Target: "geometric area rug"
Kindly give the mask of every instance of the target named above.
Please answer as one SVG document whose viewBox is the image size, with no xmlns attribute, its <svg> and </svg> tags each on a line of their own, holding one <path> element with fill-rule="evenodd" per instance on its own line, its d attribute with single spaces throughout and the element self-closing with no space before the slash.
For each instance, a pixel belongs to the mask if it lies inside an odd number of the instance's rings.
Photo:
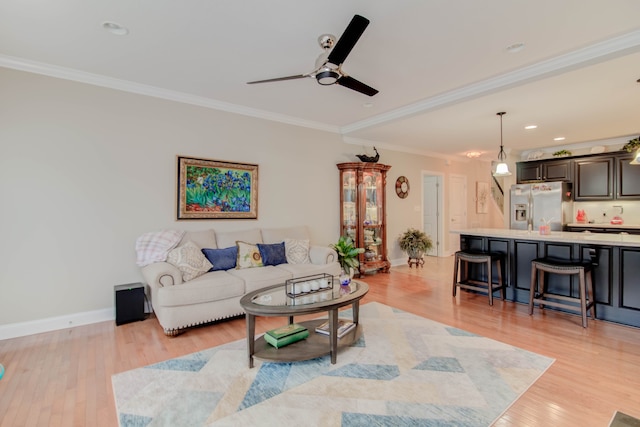
<svg viewBox="0 0 640 427">
<path fill-rule="evenodd" d="M 331 365 L 329 355 L 304 362 L 278 363 L 255 361 L 253 370 L 247 367 L 245 339 L 145 367 L 113 375 L 112 382 L 120 427 L 191 426 L 447 426 L 465 427 L 489 426 L 551 366 L 553 359 L 455 328 L 372 301 L 360 307 L 360 321 L 364 332 L 358 341 L 338 353 L 337 364 Z M 340 311 L 340 317 L 350 318 L 350 310 Z"/>
</svg>

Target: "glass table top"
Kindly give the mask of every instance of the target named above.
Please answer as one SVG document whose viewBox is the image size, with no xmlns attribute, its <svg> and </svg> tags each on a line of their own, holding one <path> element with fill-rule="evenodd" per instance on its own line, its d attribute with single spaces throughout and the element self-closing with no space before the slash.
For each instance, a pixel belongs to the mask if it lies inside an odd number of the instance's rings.
<svg viewBox="0 0 640 427">
<path fill-rule="evenodd" d="M 258 293 L 251 298 L 251 303 L 263 306 L 297 306 L 314 304 L 319 303 L 327 303 L 336 302 L 341 299 L 346 298 L 360 290 L 364 285 L 363 283 L 353 279 L 350 284 L 346 286 L 340 285 L 338 280 L 334 280 L 333 287 L 325 288 L 320 288 L 316 291 L 302 292 L 294 296 L 288 295 L 286 285 L 280 285 L 266 289 Z"/>
</svg>

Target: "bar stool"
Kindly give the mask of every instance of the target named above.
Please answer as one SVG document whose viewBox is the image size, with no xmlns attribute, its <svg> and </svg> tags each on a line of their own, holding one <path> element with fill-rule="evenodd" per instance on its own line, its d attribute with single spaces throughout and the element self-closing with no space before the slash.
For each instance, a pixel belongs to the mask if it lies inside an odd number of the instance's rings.
<svg viewBox="0 0 640 427">
<path fill-rule="evenodd" d="M 549 258 L 542 258 L 538 259 L 534 259 L 531 264 L 532 268 L 531 277 L 529 308 L 530 315 L 533 315 L 534 304 L 538 303 L 541 309 L 546 305 L 580 312 L 582 317 L 582 327 L 587 328 L 587 311 L 590 311 L 591 318 L 595 320 L 595 305 L 592 275 L 593 264 L 589 262 L 578 262 L 562 260 L 557 260 Z M 578 275 L 579 279 L 579 297 L 571 297 L 549 293 L 544 278 L 544 272 L 555 274 L 564 275 Z M 566 301 L 572 303 L 569 304 L 557 301 Z M 543 281 L 540 287 L 540 281 Z"/>
<path fill-rule="evenodd" d="M 455 252 L 453 283 L 453 296 L 456 296 L 458 288 L 468 289 L 485 293 L 487 293 L 489 301 L 489 305 L 493 305 L 493 293 L 501 289 L 502 300 L 506 299 L 505 285 L 502 276 L 502 266 L 504 263 L 504 255 L 499 253 L 461 251 Z M 478 264 L 486 264 L 487 268 L 487 282 L 468 278 L 468 269 L 469 263 Z M 497 284 L 493 284 L 492 265 L 495 262 L 496 263 L 498 282 Z M 460 270 L 464 267 L 464 275 L 460 276 Z"/>
</svg>

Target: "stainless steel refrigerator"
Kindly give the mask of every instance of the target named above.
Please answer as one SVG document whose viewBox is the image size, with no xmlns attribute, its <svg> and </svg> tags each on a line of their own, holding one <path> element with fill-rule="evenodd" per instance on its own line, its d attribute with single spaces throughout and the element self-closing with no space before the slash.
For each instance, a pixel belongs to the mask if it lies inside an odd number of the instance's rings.
<svg viewBox="0 0 640 427">
<path fill-rule="evenodd" d="M 530 225 L 532 230 L 538 230 L 541 224 L 549 224 L 552 231 L 562 231 L 566 224 L 570 222 L 573 214 L 572 189 L 571 184 L 563 182 L 547 182 L 543 183 L 521 184 L 512 185 L 510 192 L 510 229 L 516 229 L 527 230 Z"/>
</svg>

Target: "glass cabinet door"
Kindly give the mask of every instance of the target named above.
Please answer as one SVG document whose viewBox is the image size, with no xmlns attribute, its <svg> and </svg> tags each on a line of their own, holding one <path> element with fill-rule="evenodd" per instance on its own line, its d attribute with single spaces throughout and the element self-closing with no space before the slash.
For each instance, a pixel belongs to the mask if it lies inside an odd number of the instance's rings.
<svg viewBox="0 0 640 427">
<path fill-rule="evenodd" d="M 342 196 L 343 200 L 342 205 L 342 226 L 343 230 L 342 235 L 350 236 L 355 242 L 356 238 L 356 224 L 358 224 L 358 219 L 359 215 L 357 208 L 357 188 L 356 175 L 355 171 L 344 171 L 342 175 Z"/>
<path fill-rule="evenodd" d="M 364 257 L 366 261 L 373 261 L 381 259 L 381 251 L 383 223 L 384 219 L 382 213 L 382 204 L 384 195 L 382 174 L 378 171 L 373 170 L 371 171 L 364 171 L 363 175 L 364 193 L 364 209 L 365 207 L 363 226 L 363 242 L 365 250 Z"/>
</svg>

